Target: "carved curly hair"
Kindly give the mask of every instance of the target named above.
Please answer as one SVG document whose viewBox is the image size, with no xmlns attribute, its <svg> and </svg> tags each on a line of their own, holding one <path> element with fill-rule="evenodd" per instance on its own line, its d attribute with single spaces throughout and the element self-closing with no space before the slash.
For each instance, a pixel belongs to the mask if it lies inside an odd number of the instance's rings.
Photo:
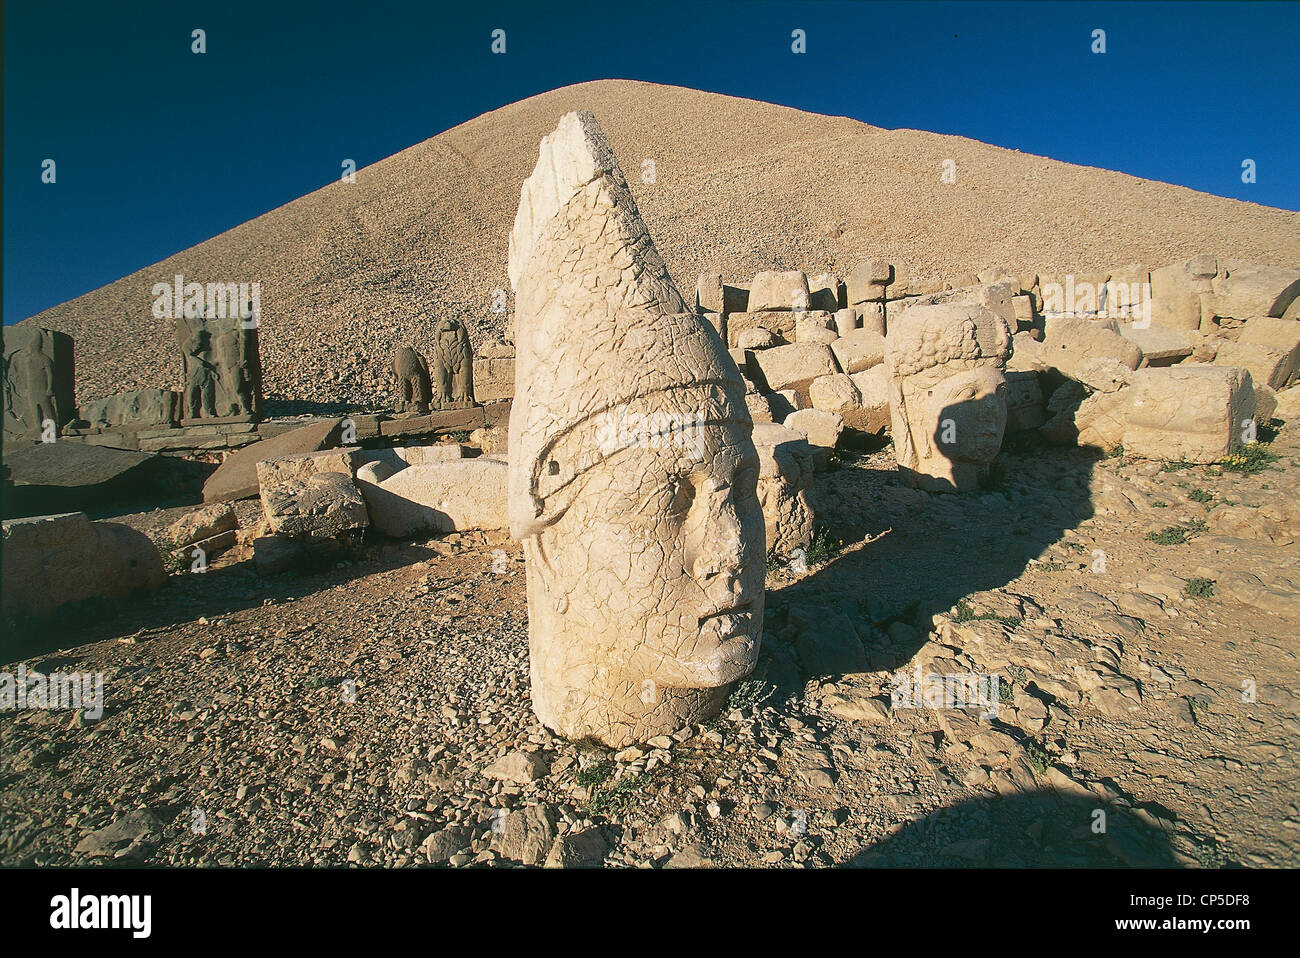
<svg viewBox="0 0 1300 958">
<path fill-rule="evenodd" d="M 962 307 L 964 315 L 954 313 L 953 307 L 946 305 L 931 307 L 914 307 L 902 315 L 896 328 L 890 330 L 887 341 L 895 377 L 907 377 L 939 365 L 955 362 L 971 365 L 980 360 L 997 360 L 1003 362 L 1011 355 L 1011 335 L 1007 322 L 990 310 L 979 306 Z"/>
</svg>

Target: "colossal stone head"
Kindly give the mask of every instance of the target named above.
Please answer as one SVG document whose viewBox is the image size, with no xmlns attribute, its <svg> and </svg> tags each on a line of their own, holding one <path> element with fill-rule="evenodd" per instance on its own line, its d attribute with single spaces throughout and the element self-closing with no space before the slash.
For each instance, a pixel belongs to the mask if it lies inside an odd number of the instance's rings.
<svg viewBox="0 0 1300 958">
<path fill-rule="evenodd" d="M 541 145 L 538 165 L 524 185 L 510 245 L 509 271 L 516 298 L 516 388 L 510 424 L 509 503 L 512 534 L 525 545 L 533 707 L 543 723 L 561 735 L 625 746 L 703 719 L 720 709 L 729 685 L 752 671 L 760 645 L 764 583 L 764 524 L 756 492 L 758 466 L 742 379 L 714 328 L 688 312 L 646 230 L 617 162 L 591 113 L 568 113 Z"/>
<path fill-rule="evenodd" d="M 1006 322 L 984 306 L 954 303 L 908 308 L 890 328 L 886 340 L 886 358 L 890 373 L 890 408 L 896 460 L 912 484 L 931 491 L 963 491 L 976 487 L 1000 449 L 1007 420 L 1006 361 L 1011 353 L 1011 336 Z"/>
</svg>

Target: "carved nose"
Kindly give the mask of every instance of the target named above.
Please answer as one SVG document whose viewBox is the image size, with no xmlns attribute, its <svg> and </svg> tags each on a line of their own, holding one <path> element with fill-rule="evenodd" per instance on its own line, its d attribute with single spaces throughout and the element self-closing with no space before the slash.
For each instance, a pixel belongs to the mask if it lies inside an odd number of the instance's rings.
<svg viewBox="0 0 1300 958">
<path fill-rule="evenodd" d="M 709 582 L 722 574 L 726 574 L 728 591 L 738 594 L 739 584 L 736 575 L 740 561 L 741 531 L 739 518 L 727 490 L 721 487 L 717 480 L 710 479 L 703 485 L 693 507 L 703 510 L 701 539 L 691 565 L 692 576 L 702 583 Z"/>
</svg>

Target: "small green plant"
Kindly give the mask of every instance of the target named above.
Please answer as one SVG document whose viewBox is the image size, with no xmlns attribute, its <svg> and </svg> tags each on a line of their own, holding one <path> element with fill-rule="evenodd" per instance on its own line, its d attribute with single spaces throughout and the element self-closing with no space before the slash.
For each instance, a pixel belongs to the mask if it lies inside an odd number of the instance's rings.
<svg viewBox="0 0 1300 958">
<path fill-rule="evenodd" d="M 1213 502 L 1214 498 L 1213 494 L 1201 488 L 1198 487 L 1191 490 L 1188 497 L 1193 501 L 1205 504 Z"/>
<path fill-rule="evenodd" d="M 1147 540 L 1157 544 L 1164 545 L 1182 544 L 1187 541 L 1188 536 L 1208 531 L 1208 524 L 1204 519 L 1194 518 L 1178 526 L 1168 526 L 1158 532 L 1148 532 L 1146 536 Z"/>
<path fill-rule="evenodd" d="M 1067 540 L 1062 543 L 1063 547 L 1078 554 L 1084 554 L 1088 551 L 1086 546 L 1078 542 Z"/>
<path fill-rule="evenodd" d="M 1192 578 L 1187 581 L 1185 588 L 1185 594 L 1194 598 L 1206 598 L 1215 595 L 1215 581 L 1210 579 L 1202 578 Z"/>
<path fill-rule="evenodd" d="M 1045 571 L 1054 572 L 1064 571 L 1066 567 L 1063 563 L 1053 561 L 1042 563 L 1037 567 Z"/>
<path fill-rule="evenodd" d="M 454 442 L 461 443 L 469 442 L 470 436 L 470 431 L 462 429 L 449 432 L 448 435 Z"/>
<path fill-rule="evenodd" d="M 1183 460 L 1177 461 L 1167 461 L 1162 464 L 1161 472 L 1174 472 L 1193 468 L 1200 464 Z"/>
<path fill-rule="evenodd" d="M 1207 842 L 1197 846 L 1194 851 L 1195 856 L 1202 867 L 1209 869 L 1216 869 L 1224 867 L 1227 863 L 1226 855 L 1218 845 L 1212 842 Z"/>
<path fill-rule="evenodd" d="M 160 555 L 165 573 L 169 575 L 178 574 L 188 571 L 190 564 L 187 554 L 175 541 L 165 534 L 160 534 L 154 541 Z"/>
<path fill-rule="evenodd" d="M 1168 508 L 1169 504 L 1166 502 L 1157 500 L 1152 502 L 1152 507 L 1157 508 Z"/>
<path fill-rule="evenodd" d="M 639 773 L 629 773 L 614 782 L 606 781 L 595 787 L 587 803 L 587 808 L 592 814 L 608 815 L 625 811 L 635 803 L 637 790 L 643 778 Z"/>
<path fill-rule="evenodd" d="M 1009 628 L 1019 627 L 1023 622 L 1023 618 L 1018 616 L 1003 616 L 990 612 L 976 614 L 965 601 L 961 600 L 957 604 L 954 622 L 960 623 L 985 620 L 990 621 L 995 621 Z"/>
<path fill-rule="evenodd" d="M 578 771 L 575 777 L 576 784 L 591 791 L 600 787 L 612 776 L 615 768 L 614 762 L 606 760 L 594 763 Z"/>
<path fill-rule="evenodd" d="M 1044 775 L 1051 765 L 1050 756 L 1045 746 L 1036 739 L 1026 739 L 1022 744 L 1027 762 L 1038 775 Z"/>
<path fill-rule="evenodd" d="M 1110 459 L 1123 459 L 1124 455 L 1124 448 L 1123 444 L 1119 444 L 1106 454 L 1105 458 Z"/>
<path fill-rule="evenodd" d="M 728 702 L 729 709 L 737 709 L 741 710 L 758 707 L 772 696 L 776 690 L 775 686 L 761 680 L 747 679 L 737 684 L 729 695 Z"/>
<path fill-rule="evenodd" d="M 1226 472 L 1235 472 L 1245 474 L 1255 474 L 1263 471 L 1279 460 L 1279 456 L 1271 452 L 1264 443 L 1252 443 L 1239 446 L 1221 464 L 1222 470 Z"/>
<path fill-rule="evenodd" d="M 806 561 L 809 566 L 818 565 L 828 561 L 840 552 L 843 546 L 843 540 L 832 540 L 828 529 L 821 527 L 816 533 L 805 554 Z"/>
</svg>

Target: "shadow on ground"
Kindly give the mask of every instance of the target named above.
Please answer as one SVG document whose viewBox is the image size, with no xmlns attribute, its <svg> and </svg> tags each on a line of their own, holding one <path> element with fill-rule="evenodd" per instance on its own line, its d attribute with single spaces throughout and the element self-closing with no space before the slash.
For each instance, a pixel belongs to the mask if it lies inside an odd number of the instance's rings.
<svg viewBox="0 0 1300 958">
<path fill-rule="evenodd" d="M 1091 481 L 1097 457 L 1085 453 L 1009 443 L 1013 450 L 1000 454 L 985 490 L 956 494 L 929 494 L 906 487 L 896 469 L 868 467 L 843 468 L 820 476 L 814 490 L 824 543 L 844 550 L 810 573 L 767 592 L 763 650 L 754 679 L 777 687 L 774 705 L 788 698 L 808 679 L 822 679 L 856 671 L 895 671 L 910 662 L 928 637 L 933 616 L 947 612 L 976 593 L 1004 588 L 1082 521 L 1092 516 Z"/>
<path fill-rule="evenodd" d="M 905 824 L 897 833 L 858 852 L 845 866 L 853 868 L 892 867 L 944 868 L 963 867 L 1042 867 L 1046 868 L 1161 867 L 1184 867 L 1163 831 L 1146 823 L 1130 809 L 1047 790 L 1006 796 L 981 797 L 946 807 L 917 821 Z"/>
</svg>

